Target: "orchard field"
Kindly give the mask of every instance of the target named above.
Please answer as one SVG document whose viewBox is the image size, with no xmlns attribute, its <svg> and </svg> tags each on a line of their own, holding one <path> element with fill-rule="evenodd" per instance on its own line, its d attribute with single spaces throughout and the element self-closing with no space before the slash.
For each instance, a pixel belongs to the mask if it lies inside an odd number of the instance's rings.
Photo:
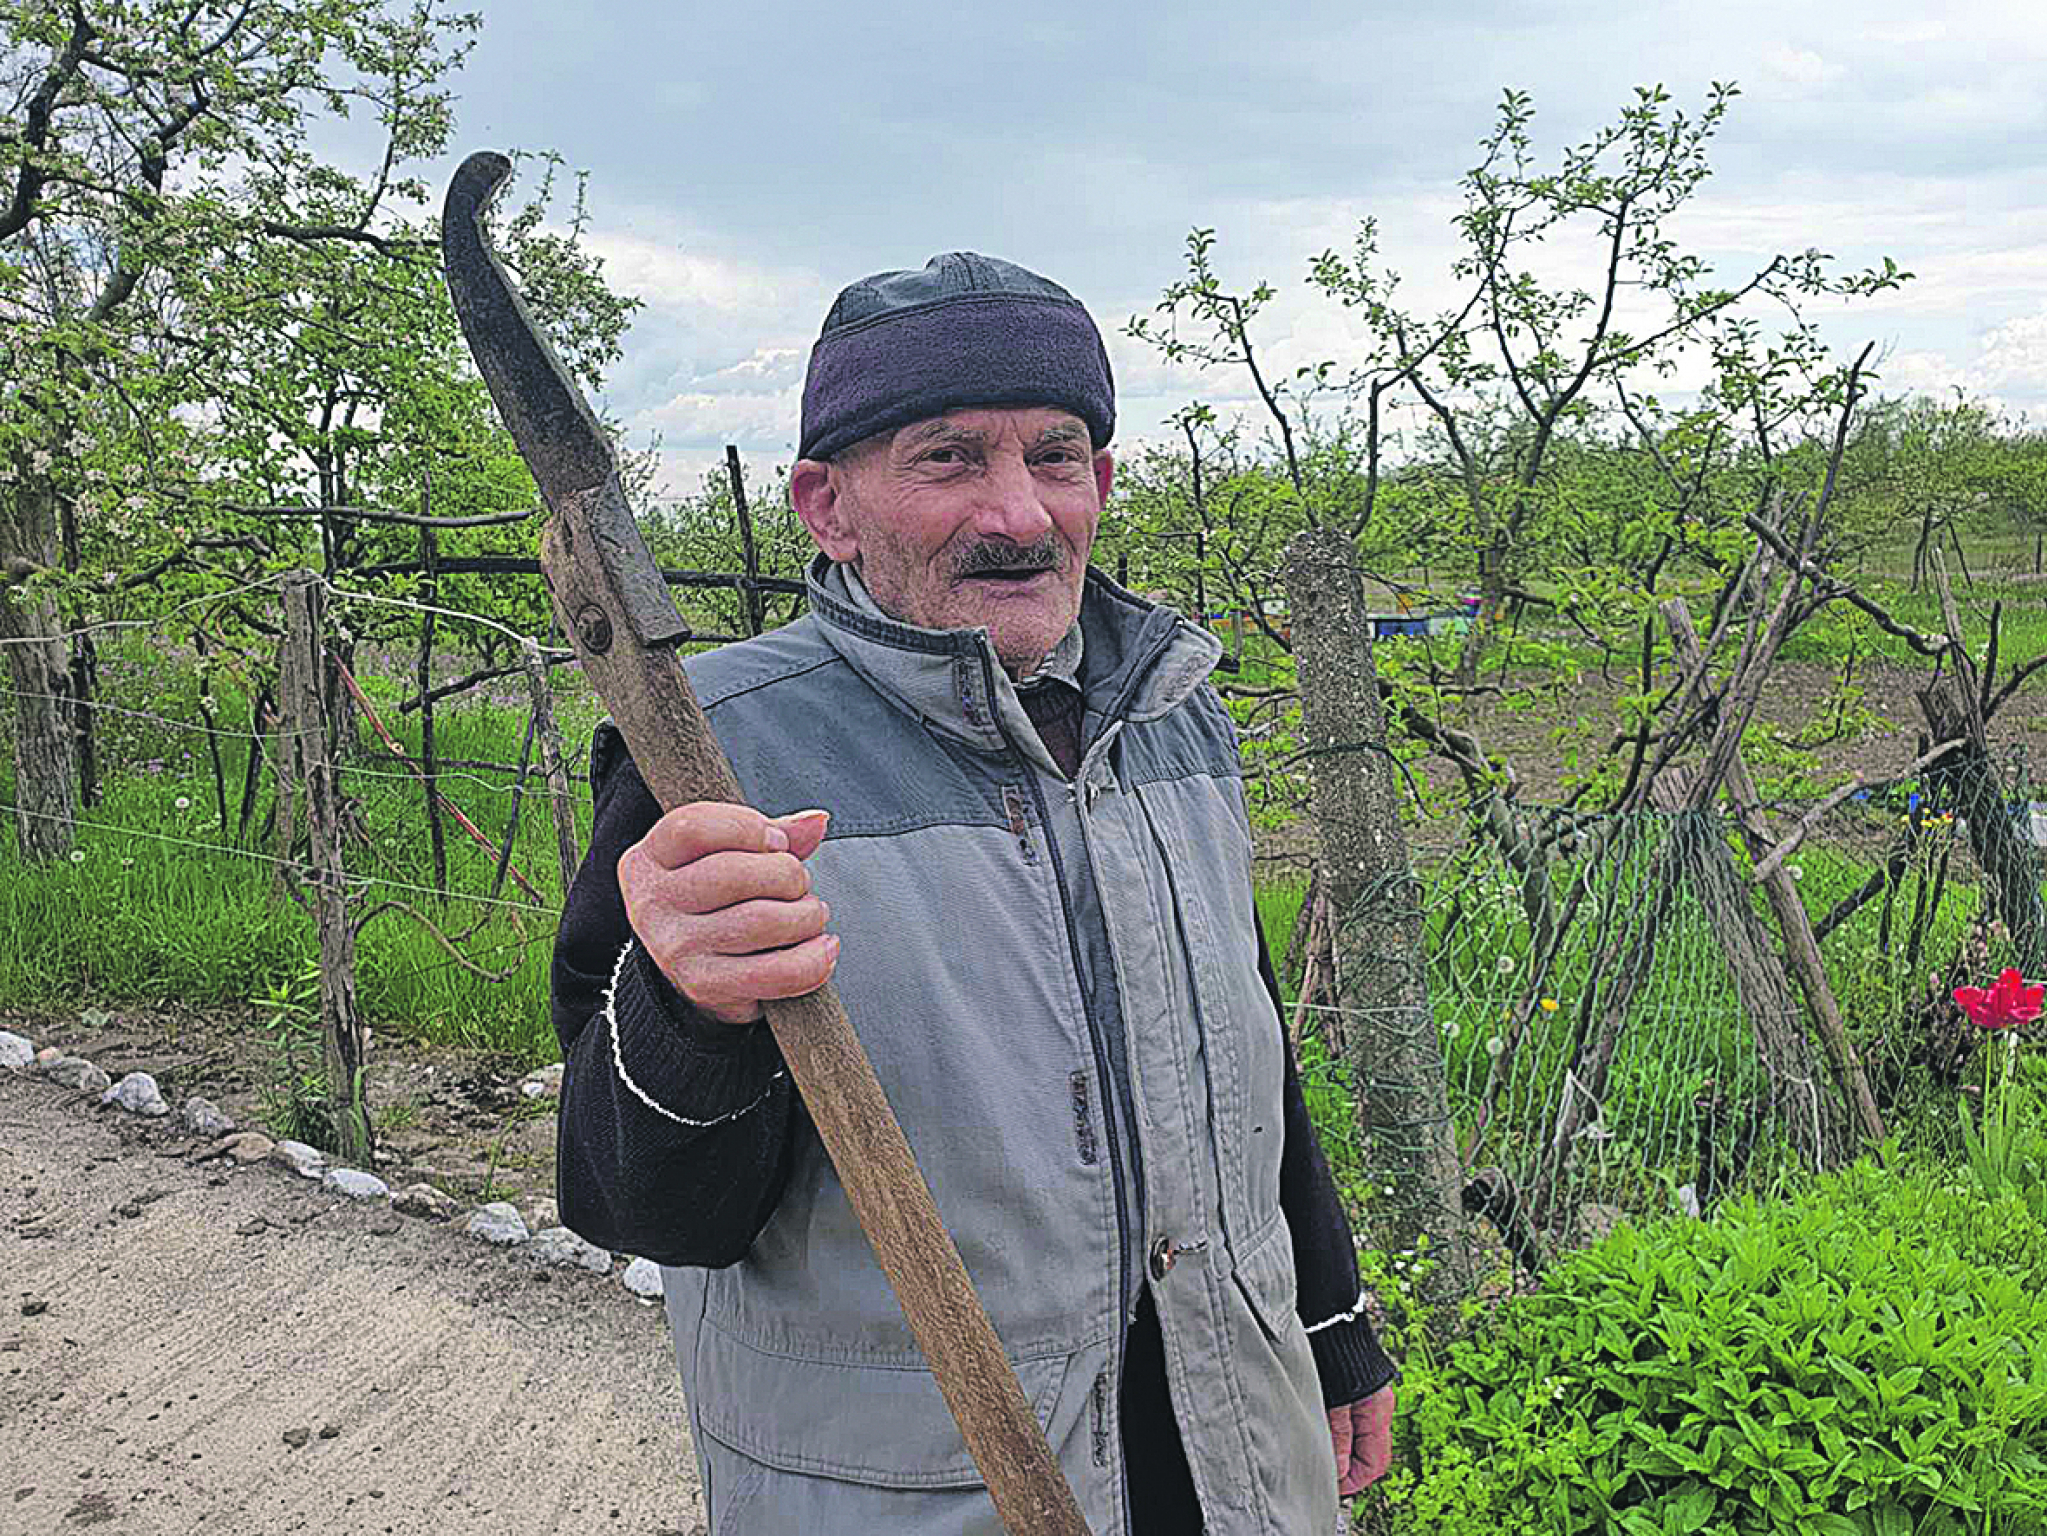
<svg viewBox="0 0 2047 1536">
<path fill-rule="evenodd" d="M 1456 193 L 1454 302 L 1414 309 L 1370 219 L 1347 250 L 1300 253 L 1333 355 L 1275 370 L 1260 326 L 1277 289 L 1229 277 L 1227 231 L 1196 227 L 1128 341 L 1249 393 L 1244 415 L 1190 402 L 1162 440 L 1123 444 L 1093 563 L 1220 633 L 1258 855 L 1252 877 L 1314 1116 L 1351 1211 L 1375 1314 L 1403 1362 L 1396 1470 L 1354 1508 L 1359 1528 L 1403 1532 L 1898 1536 L 2047 1532 L 2047 1124 L 2031 985 L 2047 976 L 2047 434 L 1983 401 L 1887 393 L 1877 352 L 1836 353 L 1813 325 L 1914 280 L 1887 256 L 1855 268 L 1804 246 L 1712 265 L 1686 248 L 1684 218 L 1737 93 L 1715 84 L 1692 105 L 1647 86 L 1582 143 L 1539 146 L 1528 96 L 1507 90 Z M 168 1092 L 209 1091 L 278 1134 L 321 1143 L 367 1134 L 379 1168 L 481 1200 L 551 1187 L 551 1102 L 514 1086 L 557 1055 L 545 1002 L 550 940 L 590 816 L 582 768 L 601 705 L 571 662 L 532 564 L 543 508 L 468 356 L 440 277 L 430 164 L 454 148 L 454 83 L 477 18 L 422 8 L 264 0 L 233 10 L 0 9 L 0 61 L 14 90 L 0 142 L 0 1025 L 152 1067 Z M 798 615 L 808 541 L 785 507 L 788 465 L 730 463 L 694 491 L 657 493 L 653 444 L 617 442 L 624 485 L 698 644 L 729 643 Z M 494 241 L 578 383 L 601 388 L 636 308 L 585 242 L 579 178 L 532 153 L 494 225 Z M 370 103 L 389 150 L 368 176 L 322 159 L 318 131 L 342 96 Z M 329 1081 L 322 1047 L 367 1027 L 356 1083 Z"/>
</svg>

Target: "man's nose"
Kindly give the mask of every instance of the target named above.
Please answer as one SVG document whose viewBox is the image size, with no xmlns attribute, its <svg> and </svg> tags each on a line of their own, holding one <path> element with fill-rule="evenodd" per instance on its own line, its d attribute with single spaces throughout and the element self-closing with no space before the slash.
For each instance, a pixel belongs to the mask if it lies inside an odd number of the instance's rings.
<svg viewBox="0 0 2047 1536">
<path fill-rule="evenodd" d="M 1036 480 L 1022 455 L 996 455 L 982 484 L 982 493 L 977 511 L 977 525 L 982 533 L 999 535 L 1019 544 L 1034 543 L 1052 527 L 1052 518 L 1044 506 Z"/>
</svg>

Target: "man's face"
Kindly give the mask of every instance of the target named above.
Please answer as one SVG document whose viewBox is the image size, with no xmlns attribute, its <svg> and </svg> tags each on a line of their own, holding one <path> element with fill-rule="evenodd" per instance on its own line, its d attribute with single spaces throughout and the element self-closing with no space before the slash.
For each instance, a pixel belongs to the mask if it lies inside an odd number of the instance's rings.
<svg viewBox="0 0 2047 1536">
<path fill-rule="evenodd" d="M 834 561 L 853 563 L 879 607 L 907 623 L 938 630 L 985 626 L 1004 668 L 1014 677 L 1026 676 L 1061 639 L 1078 614 L 1084 572 L 1114 471 L 1108 450 L 1092 451 L 1087 427 L 1077 416 L 1054 407 L 960 409 L 873 437 L 831 462 L 801 460 L 791 480 L 791 500 L 821 549 Z"/>
</svg>

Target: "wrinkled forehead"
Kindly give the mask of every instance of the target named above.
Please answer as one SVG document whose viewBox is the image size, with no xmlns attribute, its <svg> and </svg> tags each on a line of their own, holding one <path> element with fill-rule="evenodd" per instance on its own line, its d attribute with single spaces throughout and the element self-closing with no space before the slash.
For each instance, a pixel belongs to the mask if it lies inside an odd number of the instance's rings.
<svg viewBox="0 0 2047 1536">
<path fill-rule="evenodd" d="M 1014 437 L 1027 449 L 1065 443 L 1086 447 L 1091 443 L 1088 427 L 1077 415 L 1052 407 L 998 407 L 967 407 L 913 422 L 884 434 L 877 434 L 870 442 L 887 442 L 893 451 L 909 450 L 936 444 L 983 448 Z"/>
</svg>

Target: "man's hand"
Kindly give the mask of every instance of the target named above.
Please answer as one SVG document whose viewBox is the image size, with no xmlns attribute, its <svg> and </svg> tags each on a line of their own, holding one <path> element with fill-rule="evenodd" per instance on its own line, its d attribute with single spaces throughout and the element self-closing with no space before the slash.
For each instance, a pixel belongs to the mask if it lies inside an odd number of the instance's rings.
<svg viewBox="0 0 2047 1536">
<path fill-rule="evenodd" d="M 1364 1400 L 1328 1410 L 1337 1470 L 1339 1496 L 1346 1497 L 1356 1494 L 1384 1475 L 1391 1463 L 1390 1426 L 1396 1397 L 1391 1383 Z"/>
<path fill-rule="evenodd" d="M 693 1005 L 725 1023 L 743 1024 L 764 1018 L 762 1001 L 803 995 L 823 985 L 834 968 L 840 941 L 823 932 L 829 909 L 811 893 L 811 879 L 802 864 L 822 842 L 829 813 L 817 809 L 771 820 L 748 806 L 699 801 L 667 812 L 618 862 L 619 883 L 630 925 L 661 970 Z"/>
</svg>

